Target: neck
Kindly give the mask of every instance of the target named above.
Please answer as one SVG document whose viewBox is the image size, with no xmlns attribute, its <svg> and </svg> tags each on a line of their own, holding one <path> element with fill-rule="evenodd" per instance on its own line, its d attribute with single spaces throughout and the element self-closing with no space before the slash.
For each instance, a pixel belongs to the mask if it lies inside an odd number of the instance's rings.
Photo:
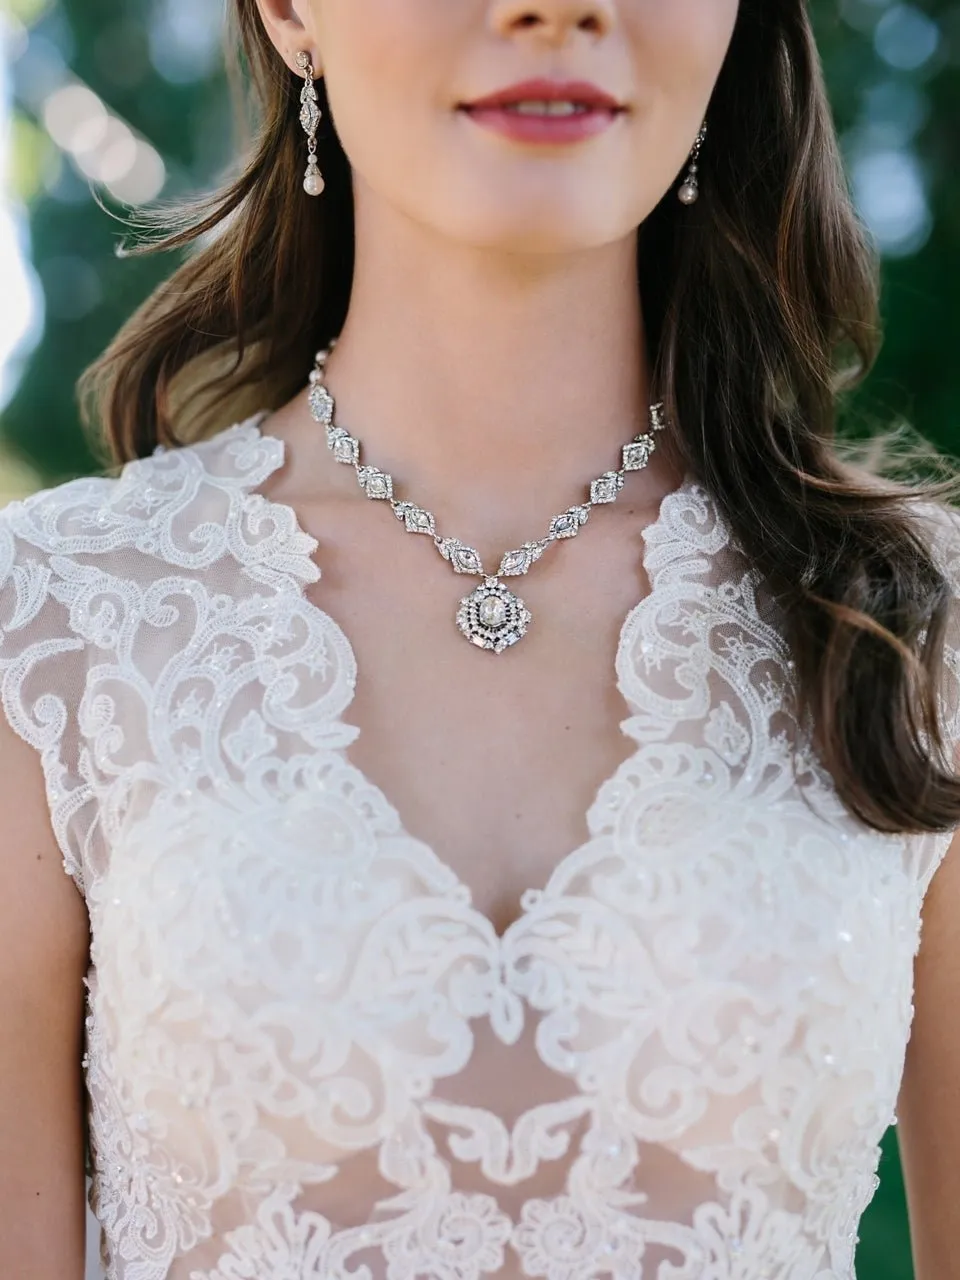
<svg viewBox="0 0 960 1280">
<path fill-rule="evenodd" d="M 472 521 L 494 520 L 519 507 L 538 516 L 582 500 L 583 486 L 599 473 L 619 467 L 621 446 L 648 424 L 649 392 L 643 325 L 637 286 L 636 237 L 578 254 L 509 256 L 443 241 L 422 228 L 379 209 L 375 236 L 362 216 L 357 219 L 357 266 L 348 319 L 327 367 L 326 382 L 336 401 L 336 421 L 360 437 L 364 460 L 389 472 L 412 498 L 436 511 Z"/>
</svg>

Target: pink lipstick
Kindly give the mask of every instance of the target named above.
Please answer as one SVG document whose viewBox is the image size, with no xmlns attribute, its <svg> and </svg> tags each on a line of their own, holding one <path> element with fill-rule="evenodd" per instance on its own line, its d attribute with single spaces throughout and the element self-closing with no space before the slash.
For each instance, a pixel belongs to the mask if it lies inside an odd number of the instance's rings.
<svg viewBox="0 0 960 1280">
<path fill-rule="evenodd" d="M 577 81 L 565 82 L 535 79 L 516 84 L 468 103 L 461 104 L 460 109 L 477 124 L 513 140 L 539 144 L 565 144 L 590 138 L 606 130 L 625 109 L 616 99 L 589 82 Z"/>
</svg>

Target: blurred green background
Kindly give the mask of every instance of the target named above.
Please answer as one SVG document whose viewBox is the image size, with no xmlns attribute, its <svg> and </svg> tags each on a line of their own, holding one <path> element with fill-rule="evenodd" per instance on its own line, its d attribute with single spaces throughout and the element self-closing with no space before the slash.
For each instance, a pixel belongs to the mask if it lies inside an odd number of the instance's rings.
<svg viewBox="0 0 960 1280">
<path fill-rule="evenodd" d="M 110 201 L 132 205 L 197 192 L 216 182 L 230 162 L 233 136 L 221 48 L 222 3 L 211 0 L 0 0 L 0 500 L 88 470 L 94 465 L 78 427 L 73 385 L 81 369 L 101 352 L 126 316 L 173 266 L 171 259 L 119 260 L 113 251 L 122 231 L 92 200 L 91 183 Z M 955 299 L 960 280 L 960 2 L 953 0 L 908 4 L 879 0 L 813 0 L 814 13 L 855 197 L 884 254 L 886 340 L 879 366 L 854 407 L 858 421 L 907 421 L 944 449 L 960 453 L 960 312 Z M 894 1129 L 885 1137 L 880 1188 L 863 1221 L 857 1258 L 859 1280 L 911 1280 L 908 1228 Z"/>
</svg>

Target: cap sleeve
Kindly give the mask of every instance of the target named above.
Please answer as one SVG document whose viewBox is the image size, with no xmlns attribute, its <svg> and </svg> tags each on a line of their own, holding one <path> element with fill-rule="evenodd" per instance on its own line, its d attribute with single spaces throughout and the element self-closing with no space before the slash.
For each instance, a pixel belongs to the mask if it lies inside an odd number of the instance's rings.
<svg viewBox="0 0 960 1280">
<path fill-rule="evenodd" d="M 0 509 L 0 685 L 4 713 L 13 730 L 39 753 L 52 827 L 67 871 L 85 897 L 88 869 L 97 864 L 99 843 L 96 798 L 90 782 L 89 760 L 80 729 L 80 708 L 87 679 L 89 627 L 77 615 L 78 583 L 85 573 L 84 565 L 70 554 L 87 541 L 96 527 L 98 508 L 109 480 L 96 478 L 70 482 Z"/>
</svg>

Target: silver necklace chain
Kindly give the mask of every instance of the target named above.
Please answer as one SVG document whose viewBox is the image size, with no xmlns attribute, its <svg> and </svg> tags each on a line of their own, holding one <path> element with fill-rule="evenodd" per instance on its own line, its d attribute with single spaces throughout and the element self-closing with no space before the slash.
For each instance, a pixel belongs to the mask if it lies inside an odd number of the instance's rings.
<svg viewBox="0 0 960 1280">
<path fill-rule="evenodd" d="M 622 449 L 621 467 L 603 473 L 590 483 L 588 499 L 552 517 L 547 535 L 505 553 L 495 574 L 486 573 L 477 550 L 454 538 L 439 535 L 434 514 L 420 505 L 395 498 L 393 476 L 379 468 L 361 463 L 361 441 L 334 421 L 335 402 L 324 382 L 326 361 L 336 342 L 335 338 L 328 347 L 318 352 L 310 375 L 309 406 L 313 418 L 325 428 L 327 443 L 336 460 L 355 469 L 359 485 L 370 499 L 389 502 L 393 511 L 408 532 L 430 536 L 440 554 L 457 573 L 481 577 L 481 585 L 460 601 L 455 621 L 463 636 L 477 647 L 499 653 L 521 640 L 533 618 L 523 600 L 500 582 L 500 578 L 524 575 L 552 543 L 576 536 L 587 521 L 592 507 L 615 502 L 623 486 L 627 473 L 645 468 L 656 448 L 655 434 L 665 428 L 662 403 L 650 405 L 648 431 L 636 435 Z"/>
</svg>

